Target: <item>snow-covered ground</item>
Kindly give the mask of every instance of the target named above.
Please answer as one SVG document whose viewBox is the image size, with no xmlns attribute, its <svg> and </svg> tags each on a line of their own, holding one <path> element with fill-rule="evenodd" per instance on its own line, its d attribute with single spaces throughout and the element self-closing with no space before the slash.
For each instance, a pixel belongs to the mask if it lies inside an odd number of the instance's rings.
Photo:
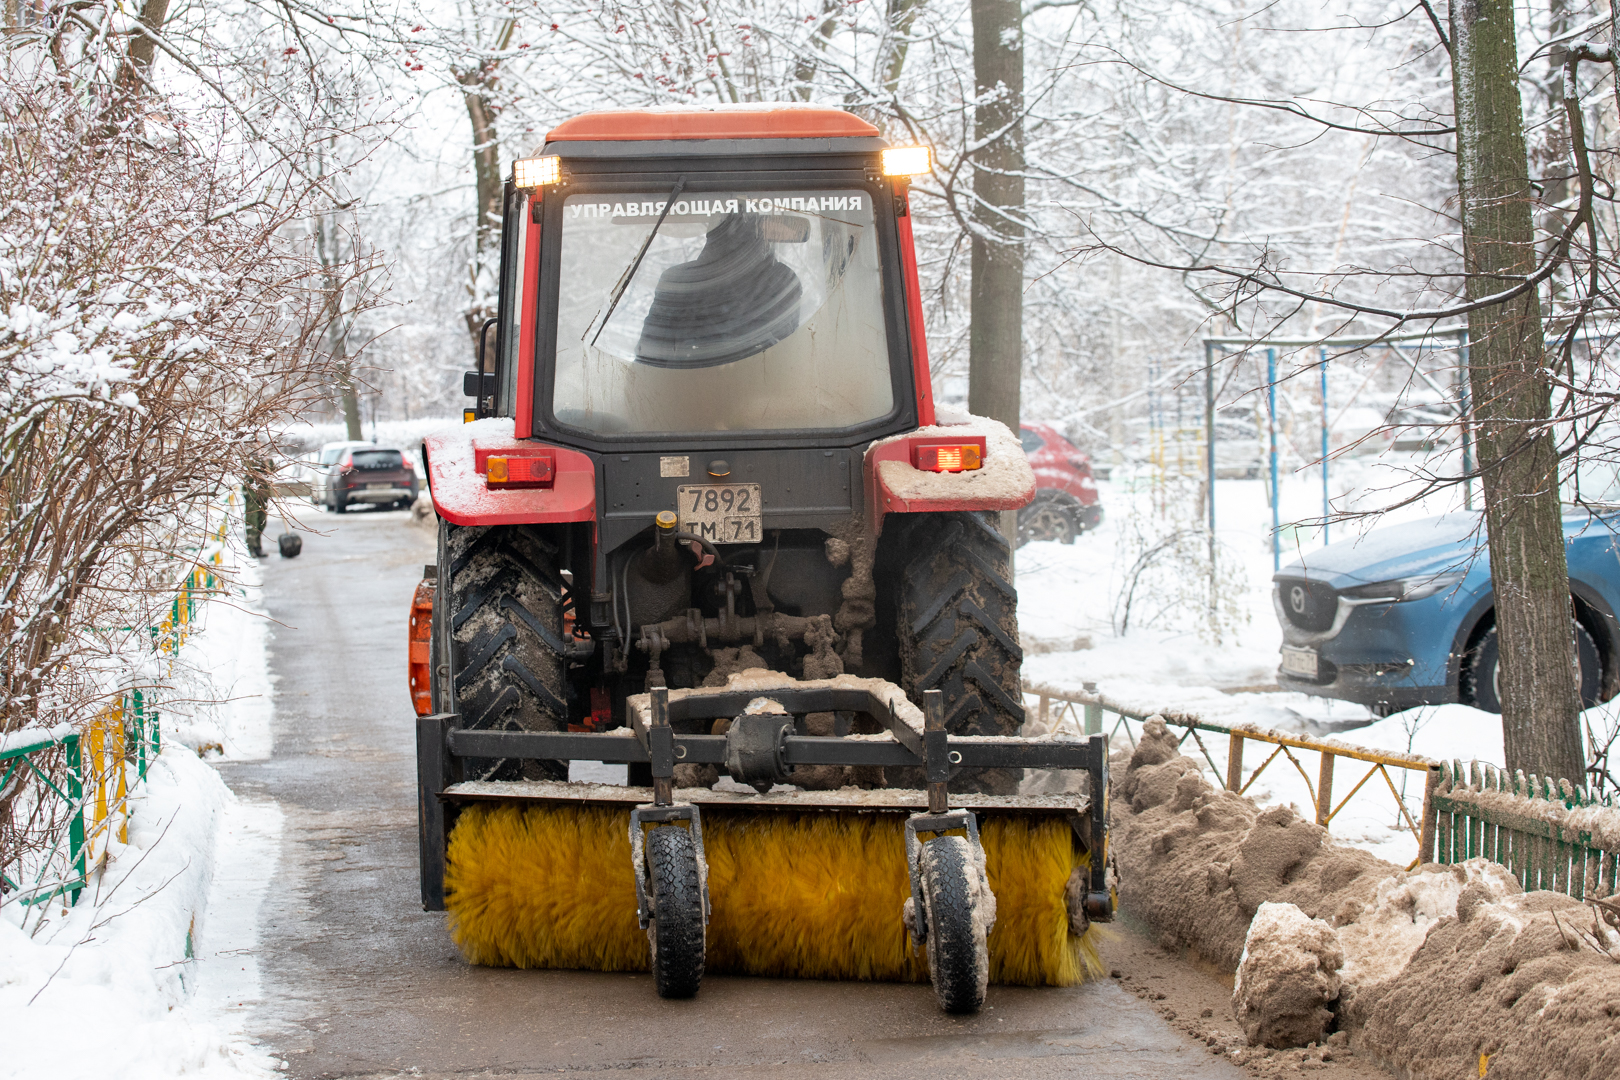
<svg viewBox="0 0 1620 1080">
<path fill-rule="evenodd" d="M 232 1078 L 277 1076 L 279 1064 L 243 1034 L 243 1019 L 259 995 L 257 913 L 277 857 L 281 815 L 275 805 L 240 802 L 204 758 L 247 760 L 270 755 L 270 689 L 265 650 L 267 622 L 259 602 L 260 567 L 244 557 L 237 540 L 226 558 L 231 597 L 200 605 L 199 625 L 176 661 L 175 684 L 161 699 L 164 748 L 131 796 L 127 844 L 113 839 L 76 907 L 59 900 L 29 908 L 13 903 L 0 908 L 0 1017 L 5 1017 L 0 1077 Z"/>
<path fill-rule="evenodd" d="M 1245 723 L 1402 753 L 1503 763 L 1500 718 L 1462 705 L 1424 707 L 1379 720 L 1359 705 L 1275 689 L 1281 631 L 1271 603 L 1271 513 L 1263 480 L 1217 480 L 1218 575 L 1224 602 L 1218 641 L 1208 625 L 1208 559 L 1195 548 L 1158 564 L 1140 578 L 1126 631 L 1119 634 L 1129 571 L 1142 547 L 1135 535 L 1161 536 L 1175 527 L 1175 492 L 1153 484 L 1143 473 L 1115 472 L 1115 481 L 1099 483 L 1106 516 L 1101 527 L 1068 545 L 1045 542 L 1024 545 L 1016 555 L 1020 627 L 1026 646 L 1026 680 L 1073 691 L 1092 681 L 1106 697 L 1135 706 L 1192 713 L 1217 724 Z M 1375 774 L 1331 823 L 1334 835 L 1404 865 L 1418 852 L 1389 783 Z M 1321 473 L 1309 470 L 1282 481 L 1283 565 L 1321 545 L 1320 529 L 1304 523 L 1321 516 Z M 1292 804 L 1310 816 L 1319 763 L 1315 753 L 1295 751 L 1303 772 L 1279 754 L 1247 792 L 1263 804 Z M 1338 505 L 1366 507 L 1397 478 L 1392 466 L 1356 460 L 1335 465 L 1330 488 Z M 1368 528 L 1452 509 L 1461 496 L 1445 495 L 1372 521 L 1333 524 L 1332 540 L 1345 540 Z M 1202 732 L 1204 752 L 1189 738 L 1183 747 L 1222 781 L 1227 770 L 1227 738 Z M 1422 774 L 1388 770 L 1413 819 L 1419 816 L 1424 783 Z M 1340 758 L 1334 770 L 1334 801 L 1343 799 L 1372 766 Z M 1246 770 L 1259 765 L 1273 749 L 1248 743 L 1244 756 Z M 1119 717 L 1109 714 L 1105 729 L 1114 732 Z M 1199 515 L 1196 501 L 1179 511 Z M 1120 745 L 1135 736 L 1119 728 Z"/>
</svg>

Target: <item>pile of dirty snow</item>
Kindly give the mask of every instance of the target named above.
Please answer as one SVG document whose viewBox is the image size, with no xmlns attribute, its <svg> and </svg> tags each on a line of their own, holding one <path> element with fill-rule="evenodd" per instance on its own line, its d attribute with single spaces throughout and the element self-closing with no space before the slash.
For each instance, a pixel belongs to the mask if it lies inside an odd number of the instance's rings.
<svg viewBox="0 0 1620 1080">
<path fill-rule="evenodd" d="M 1118 781 L 1111 819 L 1123 907 L 1150 924 L 1164 943 L 1192 950 L 1226 971 L 1237 970 L 1252 918 L 1264 902 L 1292 902 L 1309 917 L 1345 920 L 1369 901 L 1378 883 L 1398 868 L 1362 850 L 1335 843 L 1326 830 L 1282 805 L 1262 811 L 1249 799 L 1210 785 L 1191 758 L 1182 757 L 1175 736 L 1159 718 L 1152 718 Z"/>
<path fill-rule="evenodd" d="M 1112 817 L 1122 907 L 1149 925 L 1164 945 L 1188 949 L 1236 973 L 1232 1010 L 1251 1045 L 1279 1048 L 1321 1043 L 1337 1032 L 1403 1075 L 1425 1079 L 1477 1075 L 1574 1078 L 1620 1076 L 1620 908 L 1610 915 L 1561 893 L 1524 893 L 1507 869 L 1481 858 L 1450 866 L 1427 864 L 1409 873 L 1341 844 L 1282 806 L 1262 811 L 1250 801 L 1207 784 L 1161 719 L 1153 718 L 1118 779 Z M 1620 811 L 1590 812 L 1581 824 L 1605 835 L 1620 825 Z"/>
</svg>

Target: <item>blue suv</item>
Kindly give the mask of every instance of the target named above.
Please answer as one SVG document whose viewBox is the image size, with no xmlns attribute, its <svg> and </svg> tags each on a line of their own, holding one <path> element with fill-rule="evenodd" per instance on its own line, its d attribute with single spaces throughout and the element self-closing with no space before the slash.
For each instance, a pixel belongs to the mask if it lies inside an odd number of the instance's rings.
<svg viewBox="0 0 1620 1080">
<path fill-rule="evenodd" d="M 1380 715 L 1419 705 L 1458 702 L 1500 713 L 1494 595 L 1479 513 L 1454 513 L 1382 528 L 1357 539 L 1329 544 L 1274 575 L 1273 601 L 1284 636 L 1278 682 L 1284 689 L 1359 702 Z M 1563 517 L 1583 708 L 1613 696 L 1620 685 L 1620 510 L 1592 512 L 1567 506 Z"/>
</svg>

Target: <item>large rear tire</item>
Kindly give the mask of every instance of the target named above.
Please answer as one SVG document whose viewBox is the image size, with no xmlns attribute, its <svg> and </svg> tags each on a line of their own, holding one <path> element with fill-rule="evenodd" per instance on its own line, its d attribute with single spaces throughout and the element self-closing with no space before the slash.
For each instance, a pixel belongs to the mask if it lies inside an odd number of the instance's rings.
<svg viewBox="0 0 1620 1080">
<path fill-rule="evenodd" d="M 663 998 L 690 998 L 698 992 L 705 969 L 705 937 L 700 880 L 692 834 L 680 826 L 668 825 L 654 828 L 646 836 L 646 852 L 652 897 L 652 916 L 648 933 L 656 992 Z"/>
<path fill-rule="evenodd" d="M 987 926 L 976 910 L 980 903 L 977 872 L 973 865 L 972 849 L 966 839 L 959 836 L 939 836 L 922 845 L 920 865 L 927 916 L 927 954 L 931 981 L 942 1009 L 951 1013 L 975 1013 L 983 1006 L 988 980 Z"/>
<path fill-rule="evenodd" d="M 1020 675 L 1022 652 L 1018 640 L 1015 591 L 1011 578 L 1008 546 L 996 523 L 996 514 L 964 513 L 914 515 L 902 523 L 901 550 L 910 553 L 900 573 L 896 629 L 901 662 L 901 684 L 913 702 L 921 706 L 924 691 L 942 690 L 946 729 L 956 735 L 1017 736 L 1024 721 Z M 952 790 L 1014 795 L 1021 776 L 1021 769 L 965 771 L 952 781 Z"/>
<path fill-rule="evenodd" d="M 458 527 L 445 523 L 440 588 L 447 589 L 448 639 L 452 649 L 450 708 L 460 715 L 461 726 L 473 729 L 549 731 L 564 730 L 567 724 L 565 644 L 561 636 L 564 583 L 559 570 L 557 549 L 533 526 Z M 565 763 L 469 759 L 465 765 L 469 779 L 567 779 Z"/>
</svg>

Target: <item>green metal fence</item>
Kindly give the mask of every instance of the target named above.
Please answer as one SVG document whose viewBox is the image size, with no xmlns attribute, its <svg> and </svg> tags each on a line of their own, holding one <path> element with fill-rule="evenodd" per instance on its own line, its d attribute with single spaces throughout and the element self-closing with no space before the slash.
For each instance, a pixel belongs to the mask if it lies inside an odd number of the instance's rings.
<svg viewBox="0 0 1620 1080">
<path fill-rule="evenodd" d="M 66 894 L 75 905 L 113 835 L 126 843 L 130 793 L 143 780 L 163 748 L 160 716 L 149 688 L 128 688 L 104 705 L 82 731 L 58 730 L 0 750 L 0 813 L 16 810 L 31 779 L 35 784 L 32 798 L 49 803 L 52 819 L 67 818 L 66 830 L 57 829 L 54 847 L 37 857 L 31 874 L 21 870 L 18 859 L 0 864 L 6 902 L 35 905 Z M 160 625 L 147 628 L 154 652 L 171 658 L 179 652 L 193 628 L 201 601 L 224 588 L 218 570 L 235 497 L 233 493 L 221 524 L 208 535 L 197 563 L 178 586 Z"/>
<path fill-rule="evenodd" d="M 1438 863 L 1455 863 L 1479 856 L 1497 862 L 1516 875 L 1525 891 L 1540 889 L 1563 892 L 1577 898 L 1615 896 L 1620 862 L 1620 811 L 1614 798 L 1572 786 L 1567 780 L 1556 781 L 1519 772 L 1513 774 L 1475 761 L 1466 769 L 1460 760 L 1440 765 L 1438 782 L 1429 802 L 1433 816 L 1433 846 L 1425 850 Z M 1601 821 L 1605 827 L 1595 831 L 1593 826 Z"/>
</svg>

